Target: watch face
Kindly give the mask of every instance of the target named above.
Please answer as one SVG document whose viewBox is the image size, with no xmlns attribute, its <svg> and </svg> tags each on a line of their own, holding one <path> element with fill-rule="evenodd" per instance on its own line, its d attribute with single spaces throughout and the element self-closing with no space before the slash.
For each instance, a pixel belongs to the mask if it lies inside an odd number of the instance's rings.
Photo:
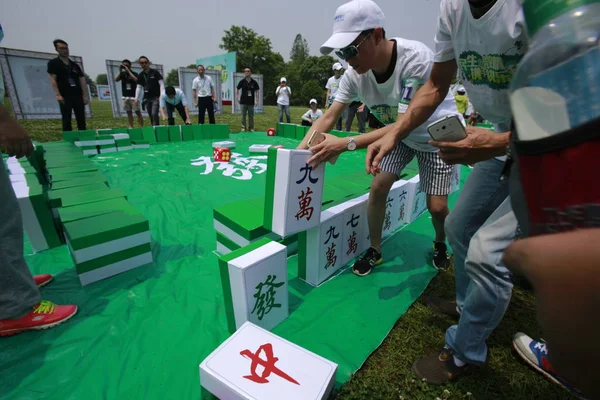
<svg viewBox="0 0 600 400">
<path fill-rule="evenodd" d="M 356 144 L 354 140 L 350 139 L 349 138 L 347 146 L 348 150 L 352 151 L 356 149 Z"/>
</svg>

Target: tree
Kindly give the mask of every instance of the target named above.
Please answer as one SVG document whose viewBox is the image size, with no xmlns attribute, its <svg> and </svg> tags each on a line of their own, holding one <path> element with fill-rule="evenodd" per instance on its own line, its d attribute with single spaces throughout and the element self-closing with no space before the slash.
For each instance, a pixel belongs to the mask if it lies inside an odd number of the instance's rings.
<svg viewBox="0 0 600 400">
<path fill-rule="evenodd" d="M 246 67 L 251 67 L 254 74 L 262 74 L 264 77 L 264 87 L 261 88 L 263 99 L 265 104 L 275 104 L 276 97 L 275 92 L 276 88 L 279 83 L 279 78 L 284 70 L 285 64 L 283 58 L 279 53 L 273 52 L 270 39 L 258 34 L 253 30 L 244 26 L 237 26 L 233 25 L 229 30 L 226 30 L 219 47 L 229 52 L 237 52 L 237 58 L 236 67 L 237 71 L 241 71 Z"/>
<path fill-rule="evenodd" d="M 309 106 L 310 99 L 315 98 L 318 102 L 319 108 L 324 106 L 322 103 L 325 95 L 325 91 L 324 87 L 320 85 L 318 81 L 313 79 L 305 83 L 302 87 L 299 98 L 301 104 L 304 105 Z"/>
<path fill-rule="evenodd" d="M 165 86 L 179 86 L 179 83 L 178 70 L 174 68 L 167 75 L 165 81 Z"/>
<path fill-rule="evenodd" d="M 88 94 L 92 97 L 97 97 L 97 89 L 96 85 L 92 79 L 91 79 L 87 73 L 84 73 L 84 76 L 87 84 L 90 88 L 90 92 L 92 93 Z"/>
<path fill-rule="evenodd" d="M 306 98 L 303 94 L 303 86 L 309 82 L 314 80 L 321 89 L 321 95 L 317 99 L 320 103 L 324 96 L 325 90 L 324 88 L 329 78 L 333 73 L 331 68 L 335 61 L 331 56 L 308 56 L 301 65 L 290 61 L 286 66 L 285 75 L 294 93 L 299 95 L 292 97 L 291 102 L 294 105 L 306 105 L 311 97 Z"/>
<path fill-rule="evenodd" d="M 291 62 L 300 65 L 304 62 L 309 55 L 309 49 L 307 41 L 303 38 L 301 34 L 297 34 L 294 40 L 290 54 L 290 58 Z"/>
<path fill-rule="evenodd" d="M 96 80 L 96 84 L 103 85 L 107 85 L 108 83 L 107 74 L 98 74 Z"/>
<path fill-rule="evenodd" d="M 191 63 L 193 64 L 189 64 L 186 68 L 191 68 L 196 69 L 197 67 L 196 63 Z"/>
</svg>

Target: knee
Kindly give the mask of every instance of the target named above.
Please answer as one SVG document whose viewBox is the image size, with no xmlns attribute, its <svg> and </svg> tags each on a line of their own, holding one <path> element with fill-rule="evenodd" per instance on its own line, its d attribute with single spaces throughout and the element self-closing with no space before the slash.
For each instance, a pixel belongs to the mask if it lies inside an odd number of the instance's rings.
<svg viewBox="0 0 600 400">
<path fill-rule="evenodd" d="M 441 200 L 437 200 L 435 201 L 430 201 L 428 205 L 428 210 L 434 219 L 439 220 L 437 221 L 443 220 L 447 217 L 449 210 L 447 205 L 447 201 Z"/>
<path fill-rule="evenodd" d="M 390 189 L 393 182 L 391 183 L 386 179 L 378 179 L 383 175 L 379 175 L 371 182 L 370 193 L 372 197 L 379 198 L 385 198 L 389 192 Z"/>
</svg>

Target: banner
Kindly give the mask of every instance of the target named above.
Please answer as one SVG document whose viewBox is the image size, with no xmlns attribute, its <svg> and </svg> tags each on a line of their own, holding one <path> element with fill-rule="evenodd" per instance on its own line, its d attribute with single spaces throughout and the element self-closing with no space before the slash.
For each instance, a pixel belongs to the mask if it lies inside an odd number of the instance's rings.
<svg viewBox="0 0 600 400">
<path fill-rule="evenodd" d="M 252 78 L 257 82 L 259 86 L 258 101 L 258 105 L 254 109 L 254 113 L 264 113 L 264 106 L 263 102 L 264 96 L 264 82 L 263 75 L 257 74 L 252 74 Z M 237 86 L 240 81 L 245 78 L 244 73 L 240 73 L 234 72 L 232 80 L 234 84 L 234 94 L 232 104 L 232 113 L 237 114 L 241 113 L 241 108 L 237 96 Z"/>
<path fill-rule="evenodd" d="M 8 92 L 15 118 L 20 119 L 58 119 L 62 118 L 58 101 L 51 85 L 47 71 L 47 62 L 57 57 L 57 54 L 36 52 L 14 49 L 0 48 L 0 66 L 4 79 L 6 92 Z M 84 73 L 84 68 L 82 58 L 78 56 L 69 56 L 71 60 L 79 65 Z M 89 102 L 86 108 L 86 118 L 92 117 Z"/>
<path fill-rule="evenodd" d="M 178 74 L 180 86 L 179 87 L 184 93 L 188 100 L 189 104 L 190 115 L 198 115 L 198 109 L 192 106 L 194 101 L 192 87 L 193 80 L 198 76 L 197 70 L 192 68 L 178 67 Z M 206 70 L 205 75 L 210 77 L 215 85 L 215 101 L 214 108 L 215 114 L 220 114 L 222 111 L 222 95 L 221 74 L 219 71 L 211 70 Z"/>
<path fill-rule="evenodd" d="M 196 65 L 203 65 L 206 70 L 211 70 L 220 71 L 221 75 L 221 97 L 224 102 L 228 104 L 234 96 L 235 92 L 235 87 L 231 75 L 231 73 L 236 71 L 236 52 L 231 52 L 213 56 L 200 58 L 196 59 Z"/>
<path fill-rule="evenodd" d="M 101 101 L 111 101 L 111 93 L 110 86 L 108 85 L 96 85 L 97 90 L 98 98 Z"/>
<path fill-rule="evenodd" d="M 124 117 L 128 114 L 123 110 L 122 89 L 121 82 L 116 82 L 115 77 L 120 73 L 119 68 L 122 62 L 117 60 L 106 60 L 107 77 L 110 88 L 112 107 L 114 117 Z M 164 74 L 163 65 L 157 64 L 151 64 L 150 68 L 154 69 L 160 72 L 164 79 L 167 79 Z M 142 68 L 137 61 L 132 63 L 132 71 L 138 74 L 142 72 Z M 139 100 L 141 104 L 143 97 Z"/>
</svg>

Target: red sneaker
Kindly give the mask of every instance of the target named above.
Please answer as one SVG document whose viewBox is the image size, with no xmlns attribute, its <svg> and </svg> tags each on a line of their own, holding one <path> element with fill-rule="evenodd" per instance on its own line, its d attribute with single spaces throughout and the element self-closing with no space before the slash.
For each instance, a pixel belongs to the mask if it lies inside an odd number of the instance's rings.
<svg viewBox="0 0 600 400">
<path fill-rule="evenodd" d="M 54 280 L 53 276 L 49 274 L 44 274 L 40 275 L 32 276 L 38 288 L 40 288 L 48 284 Z"/>
<path fill-rule="evenodd" d="M 67 306 L 56 305 L 50 301 L 42 300 L 39 304 L 33 307 L 33 310 L 24 317 L 17 319 L 10 319 L 0 320 L 0 336 L 9 336 L 30 330 L 42 330 L 54 327 L 68 320 L 75 315 L 78 309 L 76 305 L 65 305 Z"/>
</svg>

